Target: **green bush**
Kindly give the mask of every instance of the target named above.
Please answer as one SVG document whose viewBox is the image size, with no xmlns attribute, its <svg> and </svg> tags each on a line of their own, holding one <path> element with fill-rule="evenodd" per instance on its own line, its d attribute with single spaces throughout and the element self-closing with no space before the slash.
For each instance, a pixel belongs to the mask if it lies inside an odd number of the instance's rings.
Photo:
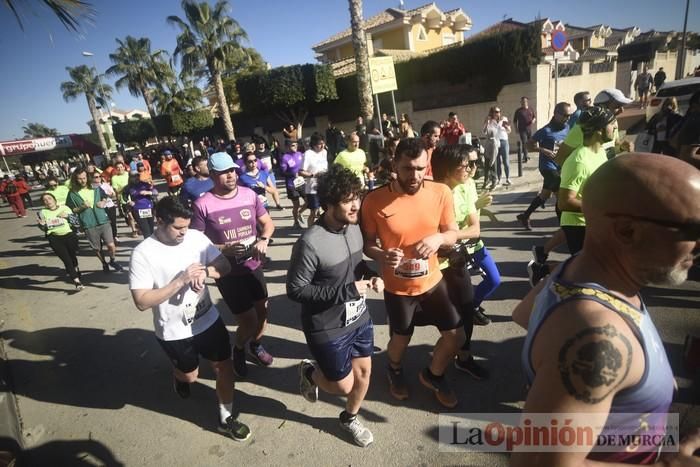
<svg viewBox="0 0 700 467">
<path fill-rule="evenodd" d="M 112 127 L 116 141 L 123 144 L 137 144 L 143 146 L 148 139 L 155 136 L 155 128 L 153 123 L 149 118 L 116 123 Z"/>
<path fill-rule="evenodd" d="M 207 109 L 203 109 L 185 112 L 179 112 L 173 115 L 167 114 L 157 116 L 154 121 L 155 125 L 158 129 L 159 134 L 163 136 L 186 136 L 204 130 L 213 126 L 214 122 L 211 112 Z"/>
</svg>

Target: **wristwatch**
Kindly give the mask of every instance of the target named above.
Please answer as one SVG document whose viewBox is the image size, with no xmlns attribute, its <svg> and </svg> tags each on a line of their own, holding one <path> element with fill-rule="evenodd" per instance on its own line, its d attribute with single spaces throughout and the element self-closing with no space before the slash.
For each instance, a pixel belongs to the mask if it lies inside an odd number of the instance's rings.
<svg viewBox="0 0 700 467">
<path fill-rule="evenodd" d="M 263 240 L 267 242 L 269 242 L 269 238 L 264 236 L 259 237 L 259 240 Z"/>
</svg>

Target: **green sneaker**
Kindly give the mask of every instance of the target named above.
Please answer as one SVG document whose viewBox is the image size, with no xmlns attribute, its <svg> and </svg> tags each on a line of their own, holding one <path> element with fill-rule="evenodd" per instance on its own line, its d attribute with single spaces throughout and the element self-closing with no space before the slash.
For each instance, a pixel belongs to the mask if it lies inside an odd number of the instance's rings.
<svg viewBox="0 0 700 467">
<path fill-rule="evenodd" d="M 223 433 L 229 436 L 234 440 L 240 442 L 245 441 L 250 438 L 251 434 L 250 430 L 247 425 L 244 424 L 233 418 L 233 416 L 229 416 L 224 423 L 219 422 L 218 430 Z"/>
</svg>

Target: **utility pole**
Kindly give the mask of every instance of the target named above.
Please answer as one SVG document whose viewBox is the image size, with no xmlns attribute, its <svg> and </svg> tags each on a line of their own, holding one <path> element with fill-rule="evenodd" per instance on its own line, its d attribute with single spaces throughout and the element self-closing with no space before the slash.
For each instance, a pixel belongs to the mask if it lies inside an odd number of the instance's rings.
<svg viewBox="0 0 700 467">
<path fill-rule="evenodd" d="M 687 30 L 688 15 L 689 11 L 690 0 L 686 0 L 686 5 L 684 21 L 683 33 L 682 38 L 681 47 L 678 53 L 679 61 L 679 65 L 676 70 L 676 79 L 682 79 L 684 76 L 685 66 L 686 52 Z"/>
</svg>

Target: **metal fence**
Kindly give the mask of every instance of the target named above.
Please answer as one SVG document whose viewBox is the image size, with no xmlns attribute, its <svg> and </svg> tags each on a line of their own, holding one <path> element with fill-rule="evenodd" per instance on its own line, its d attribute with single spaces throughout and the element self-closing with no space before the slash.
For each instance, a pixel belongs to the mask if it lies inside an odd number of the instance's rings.
<svg viewBox="0 0 700 467">
<path fill-rule="evenodd" d="M 570 63 L 566 64 L 558 64 L 559 74 L 558 74 L 560 78 L 565 77 L 581 75 L 582 73 L 582 63 Z M 552 79 L 556 78 L 554 68 L 552 71 Z"/>
<path fill-rule="evenodd" d="M 590 63 L 589 73 L 599 73 L 610 72 L 614 71 L 614 62 L 610 62 L 606 61 L 607 62 L 595 63 Z"/>
</svg>

